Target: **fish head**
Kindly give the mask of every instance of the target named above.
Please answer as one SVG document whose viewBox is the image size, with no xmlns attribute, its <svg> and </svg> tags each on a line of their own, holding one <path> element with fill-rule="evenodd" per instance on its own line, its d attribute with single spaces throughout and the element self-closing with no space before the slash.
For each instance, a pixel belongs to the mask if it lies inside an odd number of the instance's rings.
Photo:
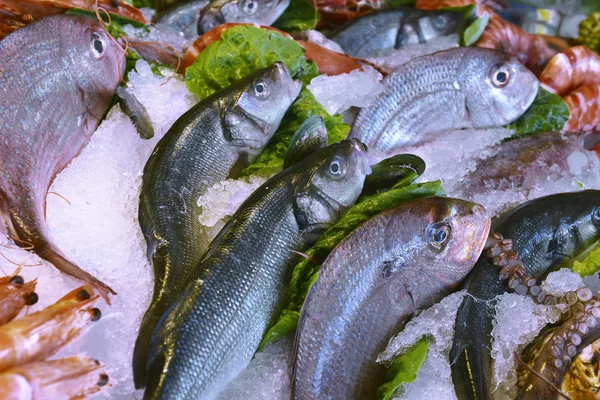
<svg viewBox="0 0 600 400">
<path fill-rule="evenodd" d="M 112 98 L 125 70 L 125 53 L 123 49 L 110 35 L 99 22 L 90 18 L 78 16 L 68 16 L 72 25 L 70 29 L 66 29 L 63 38 L 65 45 L 60 48 L 74 49 L 65 55 L 71 59 L 70 65 L 77 80 L 77 84 L 82 93 L 99 93 Z"/>
<path fill-rule="evenodd" d="M 228 23 L 255 23 L 262 25 L 269 26 L 274 23 L 287 8 L 291 0 L 241 0 L 223 1 L 217 0 L 201 12 L 198 24 L 200 32 L 206 32 L 221 24 Z"/>
<path fill-rule="evenodd" d="M 349 139 L 331 145 L 312 154 L 292 167 L 297 171 L 300 178 L 295 184 L 294 199 L 294 212 L 301 230 L 305 233 L 314 235 L 314 239 L 327 228 L 337 221 L 344 211 L 348 209 L 356 200 L 361 193 L 366 175 L 370 173 L 366 146 L 357 139 Z"/>
<path fill-rule="evenodd" d="M 474 128 L 481 128 L 503 126 L 513 122 L 526 112 L 533 102 L 537 94 L 539 82 L 535 75 L 515 58 L 505 53 L 483 48 L 472 48 L 466 51 L 459 69 L 458 84 L 464 91 L 467 116 Z"/>
<path fill-rule="evenodd" d="M 237 98 L 231 113 L 227 117 L 231 145 L 254 156 L 260 154 L 278 128 L 285 113 L 300 92 L 301 83 L 292 79 L 289 72 L 284 63 L 278 62 L 266 68 L 262 69 L 247 77 L 244 85 Z"/>
<path fill-rule="evenodd" d="M 490 230 L 491 219 L 486 210 L 482 205 L 464 200 L 441 197 L 426 198 L 413 201 L 415 209 L 407 213 L 406 224 L 415 226 L 411 229 L 413 238 L 405 238 L 414 250 L 412 256 L 413 260 L 418 260 L 418 264 L 432 268 L 422 270 L 437 284 L 447 288 L 453 287 L 465 277 L 475 264 L 482 252 Z"/>
<path fill-rule="evenodd" d="M 450 11 L 423 11 L 415 15 L 415 18 L 410 18 L 405 21 L 399 29 L 396 46 L 401 47 L 413 44 L 428 42 L 437 38 L 456 33 L 462 33 L 465 27 L 465 21 L 462 13 Z"/>
</svg>

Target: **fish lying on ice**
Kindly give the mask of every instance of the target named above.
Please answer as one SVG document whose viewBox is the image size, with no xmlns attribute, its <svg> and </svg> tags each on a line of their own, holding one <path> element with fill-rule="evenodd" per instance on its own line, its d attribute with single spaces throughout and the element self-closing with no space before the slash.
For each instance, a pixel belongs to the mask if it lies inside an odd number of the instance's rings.
<svg viewBox="0 0 600 400">
<path fill-rule="evenodd" d="M 237 83 L 211 96 L 193 107 L 179 118 L 156 146 L 144 169 L 139 211 L 140 226 L 148 244 L 148 257 L 153 265 L 155 281 L 152 302 L 143 319 L 135 348 L 133 359 L 134 379 L 137 387 L 143 387 L 148 347 L 152 333 L 161 316 L 184 289 L 195 274 L 200 260 L 210 241 L 207 232 L 198 219 L 202 209 L 196 205 L 198 198 L 215 184 L 225 179 L 238 177 L 240 172 L 260 154 L 275 132 L 287 110 L 300 91 L 301 83 L 293 81 L 284 63 L 277 62 L 246 77 Z"/>
<path fill-rule="evenodd" d="M 153 335 L 148 364 L 146 399 L 159 399 L 212 398 L 220 388 L 234 377 L 250 362 L 263 336 L 285 297 L 285 286 L 291 277 L 291 270 L 298 261 L 297 251 L 303 251 L 314 242 L 316 236 L 337 221 L 343 212 L 352 205 L 361 192 L 365 176 L 369 170 L 366 146 L 353 138 L 310 153 L 305 158 L 268 180 L 244 202 L 212 243 L 197 269 L 198 273 L 173 305 L 162 318 Z"/>
<path fill-rule="evenodd" d="M 459 34 L 465 29 L 464 16 L 460 12 L 446 11 L 432 11 L 406 7 L 400 7 L 396 9 L 377 11 L 352 20 L 333 33 L 332 39 L 340 45 L 346 54 L 356 58 L 367 58 L 386 50 L 398 49 L 408 45 L 425 43 L 455 33 Z"/>
<path fill-rule="evenodd" d="M 16 31 L 0 42 L 0 89 L 4 100 L 0 106 L 0 217 L 0 230 L 8 234 L 18 245 L 28 248 L 64 272 L 94 285 L 105 298 L 114 291 L 70 261 L 55 245 L 49 235 L 45 217 L 46 195 L 52 181 L 86 145 L 111 103 L 125 67 L 124 52 L 98 21 L 83 17 L 70 15 L 57 15 L 42 19 Z"/>
<path fill-rule="evenodd" d="M 386 374 L 386 368 L 375 361 L 392 337 L 416 311 L 429 307 L 443 298 L 468 274 L 481 253 L 490 229 L 490 218 L 483 206 L 458 199 L 432 197 L 410 201 L 379 214 L 357 228 L 332 251 L 319 270 L 319 277 L 311 288 L 303 306 L 299 321 L 296 339 L 292 389 L 294 399 L 373 399 Z"/>
<path fill-rule="evenodd" d="M 504 238 L 512 240 L 514 250 L 520 255 L 527 273 L 537 279 L 543 277 L 554 267 L 583 251 L 600 238 L 600 190 L 587 190 L 579 192 L 556 194 L 527 202 L 503 214 L 493 222 L 491 231 L 500 233 Z M 490 301 L 507 290 L 506 284 L 499 280 L 497 267 L 493 265 L 493 260 L 487 257 L 481 257 L 463 284 L 469 293 L 459 308 L 456 320 L 454 340 L 450 355 L 452 377 L 457 397 L 461 399 L 491 400 L 493 397 L 491 343 L 492 324 L 494 317 L 494 304 Z"/>
<path fill-rule="evenodd" d="M 427 137 L 445 130 L 467 128 L 486 128 L 503 126 L 519 118 L 531 105 L 536 95 L 539 84 L 537 78 L 516 59 L 504 53 L 486 49 L 469 47 L 452 49 L 417 58 L 401 66 L 383 80 L 384 90 L 372 107 L 361 109 L 348 136 L 360 140 L 377 153 L 389 154 L 407 145 L 414 145 Z"/>
</svg>

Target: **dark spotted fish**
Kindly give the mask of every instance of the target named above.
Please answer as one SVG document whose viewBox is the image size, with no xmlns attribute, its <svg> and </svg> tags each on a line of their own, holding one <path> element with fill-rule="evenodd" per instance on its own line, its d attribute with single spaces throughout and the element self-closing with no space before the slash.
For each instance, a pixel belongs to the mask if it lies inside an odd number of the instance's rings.
<svg viewBox="0 0 600 400">
<path fill-rule="evenodd" d="M 0 217 L 3 221 L 0 227 L 19 245 L 27 247 L 65 273 L 93 284 L 105 297 L 114 291 L 70 261 L 55 245 L 49 235 L 45 216 L 46 194 L 53 179 L 84 147 L 109 107 L 125 66 L 122 48 L 109 37 L 99 22 L 85 17 L 66 15 L 58 15 L 42 19 L 16 31 L 0 42 L 0 92 L 2 100 L 0 107 Z"/>
</svg>

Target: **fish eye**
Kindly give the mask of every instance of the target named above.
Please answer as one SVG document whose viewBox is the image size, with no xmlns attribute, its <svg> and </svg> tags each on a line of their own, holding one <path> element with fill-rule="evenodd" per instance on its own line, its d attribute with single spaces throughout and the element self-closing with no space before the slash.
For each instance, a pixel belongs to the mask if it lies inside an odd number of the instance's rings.
<svg viewBox="0 0 600 400">
<path fill-rule="evenodd" d="M 592 222 L 597 225 L 600 225 L 600 207 L 596 207 L 593 211 L 592 216 Z"/>
<path fill-rule="evenodd" d="M 427 228 L 427 232 L 428 244 L 431 249 L 436 252 L 441 252 L 445 247 L 449 240 L 451 236 L 451 227 L 448 223 L 444 222 L 440 222 L 432 225 Z"/>
<path fill-rule="evenodd" d="M 329 163 L 327 171 L 329 175 L 333 178 L 339 178 L 345 175 L 345 168 L 344 163 L 342 159 L 338 157 L 334 157 Z"/>
<path fill-rule="evenodd" d="M 448 16 L 443 14 L 438 14 L 433 20 L 433 25 L 438 29 L 444 29 L 447 25 L 449 21 L 449 17 Z"/>
<path fill-rule="evenodd" d="M 94 57 L 99 58 L 103 56 L 106 48 L 105 43 L 104 37 L 102 36 L 98 33 L 93 33 L 91 36 L 91 50 Z"/>
<path fill-rule="evenodd" d="M 258 3 L 254 0 L 247 0 L 242 3 L 242 5 L 243 11 L 247 14 L 254 14 L 258 9 Z"/>
<path fill-rule="evenodd" d="M 253 89 L 256 97 L 263 99 L 269 96 L 270 92 L 269 87 L 266 82 L 262 80 L 259 80 L 255 82 Z"/>
<path fill-rule="evenodd" d="M 497 88 L 501 88 L 507 85 L 510 79 L 510 69 L 503 65 L 498 65 L 492 68 L 491 75 L 492 84 Z"/>
</svg>

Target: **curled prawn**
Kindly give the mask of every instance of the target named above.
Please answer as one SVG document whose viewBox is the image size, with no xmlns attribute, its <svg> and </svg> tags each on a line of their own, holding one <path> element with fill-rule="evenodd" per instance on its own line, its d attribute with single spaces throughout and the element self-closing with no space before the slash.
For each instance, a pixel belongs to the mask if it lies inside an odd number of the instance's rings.
<svg viewBox="0 0 600 400">
<path fill-rule="evenodd" d="M 554 56 L 542 72 L 540 76 L 540 82 L 544 85 L 546 89 L 561 96 L 565 96 L 574 90 L 582 86 L 600 84 L 600 56 L 585 46 L 578 46 L 568 49 Z"/>
<path fill-rule="evenodd" d="M 91 286 L 86 285 L 72 291 L 55 303 L 37 312 L 12 321 L 0 327 L 0 372 L 20 365 L 43 360 L 54 354 L 62 347 L 80 334 L 82 330 L 92 322 L 98 320 L 101 314 L 99 309 L 94 308 L 100 296 L 95 294 Z"/>
<path fill-rule="evenodd" d="M 108 386 L 109 379 L 104 365 L 93 359 L 78 355 L 66 358 L 46 361 L 36 362 L 7 370 L 0 374 L 0 398 L 7 400 L 29 400 L 42 399 L 63 400 L 86 397 L 96 393 Z"/>
<path fill-rule="evenodd" d="M 595 130 L 600 124 L 600 84 L 596 84 L 581 87 L 567 95 L 563 99 L 567 104 L 570 110 L 571 115 L 563 130 L 574 132 L 589 131 Z"/>
</svg>

